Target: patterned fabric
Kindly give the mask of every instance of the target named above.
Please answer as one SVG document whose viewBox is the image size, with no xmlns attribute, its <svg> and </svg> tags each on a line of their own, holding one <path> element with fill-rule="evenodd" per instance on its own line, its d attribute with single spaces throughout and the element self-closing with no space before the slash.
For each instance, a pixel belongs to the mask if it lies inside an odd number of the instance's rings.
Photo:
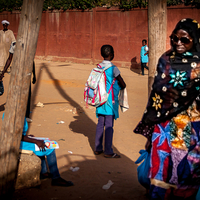
<svg viewBox="0 0 200 200">
<path fill-rule="evenodd" d="M 200 87 L 200 53 L 195 53 L 191 56 L 176 55 L 176 53 L 170 50 L 163 55 L 159 60 L 153 86 L 151 87 L 153 88 L 145 111 L 142 120 L 135 129 L 134 132 L 143 135 L 148 138 L 151 138 L 152 134 L 153 126 L 162 122 L 169 120 L 188 108 L 192 103 L 199 95 Z M 152 131 L 144 134 L 144 127 Z"/>
<path fill-rule="evenodd" d="M 158 62 L 154 81 L 148 103 L 142 119 L 134 130 L 135 133 L 144 135 L 152 144 L 151 150 L 150 167 L 149 177 L 151 180 L 150 195 L 151 199 L 176 199 L 174 196 L 180 197 L 184 199 L 189 197 L 194 200 L 200 184 L 200 26 L 196 20 L 188 19 L 182 19 L 176 26 L 172 34 L 176 34 L 178 30 L 182 29 L 188 33 L 192 39 L 193 45 L 191 52 L 185 52 L 181 54 L 176 53 L 174 50 L 177 44 L 171 41 L 172 49 L 162 55 Z"/>
<path fill-rule="evenodd" d="M 170 125 L 169 121 L 164 122 L 166 123 L 160 123 L 162 124 L 155 125 L 155 127 L 152 138 L 152 143 L 151 158 L 150 177 L 150 178 L 155 179 L 161 180 L 162 181 L 166 181 L 167 179 L 167 174 L 169 162 L 169 156 L 171 152 L 170 143 Z"/>
<path fill-rule="evenodd" d="M 167 190 L 174 187 L 176 189 L 175 192 L 179 196 L 184 195 L 189 197 L 195 194 L 200 184 L 200 120 L 196 121 L 197 117 L 190 113 L 195 113 L 196 103 L 189 107 L 187 111 L 184 111 L 173 118 L 169 121 L 168 119 L 166 122 L 155 125 L 152 135 L 152 143 L 150 163 L 150 167 L 149 178 L 152 180 L 151 183 L 155 187 L 151 187 L 151 196 L 162 196 L 163 199 L 171 199 L 167 197 Z M 165 191 L 166 195 L 162 192 Z"/>
</svg>

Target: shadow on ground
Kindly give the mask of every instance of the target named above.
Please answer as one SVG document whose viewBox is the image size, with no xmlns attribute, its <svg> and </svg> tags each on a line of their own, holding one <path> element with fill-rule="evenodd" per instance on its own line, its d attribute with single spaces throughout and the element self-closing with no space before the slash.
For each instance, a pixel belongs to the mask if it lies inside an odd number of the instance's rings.
<svg viewBox="0 0 200 200">
<path fill-rule="evenodd" d="M 130 70 L 134 72 L 134 73 L 141 74 L 141 71 L 140 62 L 137 62 L 137 57 L 133 57 L 131 60 L 131 63 Z"/>
<path fill-rule="evenodd" d="M 4 104 L 0 105 L 0 112 L 4 111 L 5 109 L 5 104 L 7 103 L 2 103 Z"/>
<path fill-rule="evenodd" d="M 145 190 L 138 184 L 136 175 L 135 174 L 136 169 L 136 165 L 129 159 L 123 154 L 121 159 L 107 159 L 100 155 L 95 157 L 95 158 L 82 155 L 62 155 L 68 162 L 73 158 L 71 157 L 81 156 L 84 161 L 80 162 L 73 162 L 73 166 L 78 166 L 80 169 L 76 172 L 72 172 L 69 168 L 69 166 L 65 166 L 66 169 L 67 170 L 60 175 L 65 179 L 73 181 L 74 186 L 68 188 L 51 186 L 51 179 L 43 180 L 40 186 L 41 187 L 25 189 L 16 191 L 14 195 L 13 200 L 26 200 L 45 199 L 53 200 L 64 199 L 75 200 L 79 199 L 90 200 L 100 200 L 104 199 L 119 200 L 128 200 L 133 199 L 147 200 L 145 194 Z M 114 184 L 107 190 L 103 190 L 102 186 L 106 184 L 110 179 Z M 59 156 L 58 159 L 62 159 Z"/>
<path fill-rule="evenodd" d="M 61 176 L 66 179 L 74 182 L 75 186 L 67 188 L 51 186 L 51 180 L 44 180 L 40 187 L 20 190 L 16 191 L 12 200 L 36 200 L 34 199 L 51 200 L 65 199 L 74 200 L 80 199 L 89 200 L 99 200 L 106 199 L 125 200 L 136 199 L 145 200 L 145 190 L 138 184 L 136 171 L 137 165 L 125 155 L 121 154 L 116 147 L 113 147 L 114 151 L 122 156 L 120 159 L 104 158 L 103 154 L 96 156 L 91 156 L 72 154 L 66 154 L 57 157 L 57 160 L 64 158 L 69 165 L 65 165 L 59 169 L 62 173 Z M 72 132 L 82 134 L 88 138 L 90 148 L 93 149 L 95 138 L 95 134 L 96 124 L 91 120 L 87 114 L 83 115 L 78 114 L 77 116 L 74 116 L 74 121 L 69 123 L 69 129 L 70 127 Z M 45 71 L 53 82 L 53 84 L 56 89 L 69 104 L 73 107 L 81 107 L 78 103 L 67 94 L 49 68 L 44 62 L 39 71 L 37 78 L 37 84 L 34 89 L 32 99 L 33 105 L 35 102 L 35 98 L 37 95 L 41 81 L 41 74 Z M 102 186 L 106 184 L 110 180 L 114 183 L 109 190 L 103 190 Z M 70 166 L 77 166 L 80 168 L 78 172 L 73 172 L 70 170 Z M 80 157 L 79 161 L 74 161 L 73 157 Z M 86 126 L 86 124 L 90 124 L 90 126 Z"/>
</svg>

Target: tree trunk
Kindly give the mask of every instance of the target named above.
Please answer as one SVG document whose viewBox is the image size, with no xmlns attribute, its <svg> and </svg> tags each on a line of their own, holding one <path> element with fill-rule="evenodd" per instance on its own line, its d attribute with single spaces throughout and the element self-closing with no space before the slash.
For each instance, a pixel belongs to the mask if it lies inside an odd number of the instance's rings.
<svg viewBox="0 0 200 200">
<path fill-rule="evenodd" d="M 148 3 L 148 29 L 149 49 L 149 66 L 148 87 L 148 94 L 150 95 L 151 90 L 157 65 L 158 60 L 161 55 L 166 51 L 166 45 L 167 25 L 167 0 L 149 0 Z"/>
<path fill-rule="evenodd" d="M 43 4 L 43 0 L 24 0 L 23 3 L 18 31 L 17 41 L 16 45 L 16 49 L 13 58 L 12 70 L 10 80 L 6 104 L 5 116 L 2 124 L 2 128 L 0 138 L 0 164 L 1 168 L 0 173 L 0 193 L 1 199 L 10 199 L 14 191 L 15 182 L 17 173 L 19 150 L 24 122 L 25 114 L 27 103 L 29 87 L 31 80 L 33 62 L 36 50 L 37 42 L 41 19 Z"/>
</svg>

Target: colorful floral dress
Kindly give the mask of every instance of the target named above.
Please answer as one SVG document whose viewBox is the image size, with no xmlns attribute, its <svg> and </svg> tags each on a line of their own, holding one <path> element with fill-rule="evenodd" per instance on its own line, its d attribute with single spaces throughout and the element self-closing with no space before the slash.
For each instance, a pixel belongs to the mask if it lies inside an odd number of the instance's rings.
<svg viewBox="0 0 200 200">
<path fill-rule="evenodd" d="M 151 180 L 150 194 L 152 199 L 170 199 L 170 195 L 178 196 L 184 198 L 191 197 L 192 195 L 196 195 L 200 182 L 200 103 L 199 99 L 200 85 L 200 54 L 187 52 L 185 54 L 179 55 L 172 51 L 168 51 L 159 59 L 154 82 L 148 103 L 145 112 L 141 121 L 137 126 L 133 132 L 144 135 L 152 143 L 149 176 Z"/>
</svg>

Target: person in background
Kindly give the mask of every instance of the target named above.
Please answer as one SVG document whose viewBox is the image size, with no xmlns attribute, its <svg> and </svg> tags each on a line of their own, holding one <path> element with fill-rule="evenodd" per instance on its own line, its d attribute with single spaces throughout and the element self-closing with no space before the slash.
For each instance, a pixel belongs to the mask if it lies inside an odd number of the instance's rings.
<svg viewBox="0 0 200 200">
<path fill-rule="evenodd" d="M 144 75 L 144 69 L 145 67 L 148 71 L 149 68 L 147 67 L 148 59 L 148 51 L 147 40 L 143 39 L 142 41 L 142 45 L 140 55 L 141 67 L 142 75 Z"/>
<path fill-rule="evenodd" d="M 4 67 L 3 71 L 1 73 L 0 77 L 0 81 L 2 81 L 2 80 L 4 76 L 4 75 L 9 67 L 12 61 L 15 48 L 16 42 L 12 42 L 10 46 L 9 52 L 9 56 Z M 31 100 L 31 84 L 30 82 L 29 93 L 28 100 L 27 102 L 26 117 L 27 122 L 31 123 L 32 121 L 32 119 L 30 119 L 30 114 L 31 110 L 30 112 Z M 32 73 L 33 77 L 32 82 L 34 85 L 36 82 L 35 67 L 35 63 L 33 60 L 33 66 Z"/>
<path fill-rule="evenodd" d="M 0 71 L 2 71 L 5 65 L 6 61 L 9 56 L 9 50 L 11 43 L 16 42 L 15 35 L 14 37 L 13 31 L 8 29 L 8 25 L 11 24 L 6 20 L 4 20 L 1 22 L 3 26 L 3 30 L 0 30 Z M 10 72 L 10 71 L 11 70 L 7 71 Z"/>
</svg>

